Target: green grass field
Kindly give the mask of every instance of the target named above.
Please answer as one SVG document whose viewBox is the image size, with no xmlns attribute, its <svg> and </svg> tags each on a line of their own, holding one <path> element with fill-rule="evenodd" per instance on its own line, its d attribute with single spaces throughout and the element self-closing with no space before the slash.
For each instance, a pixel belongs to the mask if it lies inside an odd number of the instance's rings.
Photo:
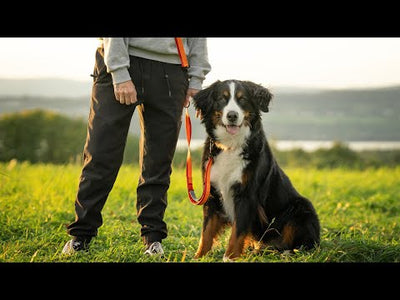
<svg viewBox="0 0 400 300">
<path fill-rule="evenodd" d="M 81 167 L 77 165 L 55 165 L 19 163 L 0 163 L 0 262 L 221 262 L 229 232 L 229 229 L 221 236 L 220 241 L 208 255 L 199 260 L 193 258 L 200 236 L 202 220 L 202 208 L 191 204 L 186 195 L 185 169 L 174 169 L 168 197 L 169 202 L 165 217 L 169 230 L 169 236 L 163 243 L 166 255 L 164 259 L 143 256 L 143 247 L 139 234 L 139 226 L 136 219 L 136 186 L 138 179 L 138 168 L 127 165 L 123 166 L 103 211 L 103 224 L 88 253 L 79 253 L 70 257 L 61 256 L 62 247 L 69 238 L 66 232 L 66 227 L 74 218 L 74 201 Z M 291 255 L 285 255 L 270 249 L 258 254 L 249 251 L 238 261 L 247 262 L 400 262 L 400 167 L 390 168 L 369 169 L 364 171 L 340 169 L 324 170 L 292 168 L 285 169 L 298 191 L 312 201 L 319 215 L 321 226 L 321 246 L 313 251 L 296 251 Z M 200 188 L 200 170 L 194 170 L 195 188 Z"/>
</svg>

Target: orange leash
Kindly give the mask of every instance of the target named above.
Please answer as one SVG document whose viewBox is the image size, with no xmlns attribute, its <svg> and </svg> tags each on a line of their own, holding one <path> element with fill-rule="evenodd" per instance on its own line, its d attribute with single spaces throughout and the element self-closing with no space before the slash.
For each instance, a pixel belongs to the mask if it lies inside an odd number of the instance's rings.
<svg viewBox="0 0 400 300">
<path fill-rule="evenodd" d="M 191 158 L 190 145 L 192 132 L 192 128 L 191 123 L 188 107 L 186 107 L 186 114 L 185 118 L 186 124 L 186 134 L 188 146 L 186 166 L 187 189 L 189 198 L 192 204 L 197 205 L 203 205 L 208 199 L 210 192 L 210 179 L 211 167 L 213 162 L 211 154 L 206 166 L 203 182 L 203 192 L 200 198 L 196 197 L 193 186 L 192 167 L 192 162 Z M 187 67 L 189 66 L 186 54 L 184 48 L 183 43 L 181 38 L 176 37 L 175 40 L 181 62 L 182 67 Z"/>
<path fill-rule="evenodd" d="M 187 157 L 186 172 L 187 183 L 188 195 L 190 200 L 192 204 L 197 205 L 203 205 L 208 199 L 210 192 L 210 178 L 211 168 L 213 161 L 211 154 L 207 163 L 204 176 L 203 183 L 203 192 L 200 198 L 196 197 L 193 186 L 192 169 L 192 164 L 190 148 L 190 144 L 192 131 L 191 130 L 191 122 L 189 114 L 188 107 L 186 107 L 186 118 L 185 116 L 186 124 L 186 134 L 188 145 Z"/>
<path fill-rule="evenodd" d="M 186 54 L 184 48 L 182 40 L 182 38 L 180 38 L 176 37 L 175 40 L 178 51 L 178 52 L 181 62 L 182 67 L 187 67 L 189 66 Z"/>
</svg>

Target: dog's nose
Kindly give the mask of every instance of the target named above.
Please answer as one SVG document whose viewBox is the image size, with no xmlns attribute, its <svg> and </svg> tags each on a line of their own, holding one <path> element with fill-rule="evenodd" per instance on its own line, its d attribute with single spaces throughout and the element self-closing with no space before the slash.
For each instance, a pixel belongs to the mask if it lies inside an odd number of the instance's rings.
<svg viewBox="0 0 400 300">
<path fill-rule="evenodd" d="M 238 113 L 235 111 L 229 111 L 227 114 L 227 118 L 230 123 L 235 123 L 237 121 L 238 117 Z"/>
</svg>

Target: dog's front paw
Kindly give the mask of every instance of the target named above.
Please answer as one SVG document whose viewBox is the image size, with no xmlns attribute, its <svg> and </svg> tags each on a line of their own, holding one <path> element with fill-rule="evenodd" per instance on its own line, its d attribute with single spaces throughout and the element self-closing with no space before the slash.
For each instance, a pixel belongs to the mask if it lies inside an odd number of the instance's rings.
<svg viewBox="0 0 400 300">
<path fill-rule="evenodd" d="M 208 251 L 206 251 L 202 249 L 198 249 L 194 256 L 195 259 L 199 259 L 207 254 Z"/>
<path fill-rule="evenodd" d="M 233 262 L 233 259 L 232 259 L 228 256 L 224 254 L 223 257 L 223 262 Z"/>
</svg>

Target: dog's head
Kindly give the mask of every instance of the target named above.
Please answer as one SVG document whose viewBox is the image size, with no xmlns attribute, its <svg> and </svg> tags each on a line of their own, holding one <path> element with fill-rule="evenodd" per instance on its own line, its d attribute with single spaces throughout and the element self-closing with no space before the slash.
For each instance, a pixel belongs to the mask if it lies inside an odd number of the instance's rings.
<svg viewBox="0 0 400 300">
<path fill-rule="evenodd" d="M 260 112 L 267 112 L 272 95 L 267 88 L 249 81 L 229 80 L 224 81 L 217 81 L 208 87 L 200 91 L 192 98 L 196 109 L 200 112 L 202 123 L 205 124 L 207 133 L 211 136 L 215 138 L 216 132 L 223 133 L 233 137 L 237 135 L 243 134 L 244 131 L 248 132 L 250 128 L 255 128 L 261 124 L 260 119 Z"/>
</svg>

